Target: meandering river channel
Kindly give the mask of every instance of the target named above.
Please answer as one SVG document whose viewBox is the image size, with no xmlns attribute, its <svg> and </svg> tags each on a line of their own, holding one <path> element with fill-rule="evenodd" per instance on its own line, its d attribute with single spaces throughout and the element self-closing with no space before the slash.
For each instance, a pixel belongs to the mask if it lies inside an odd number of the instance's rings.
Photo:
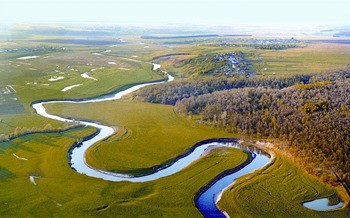
<svg viewBox="0 0 350 218">
<path fill-rule="evenodd" d="M 185 153 L 179 156 L 169 165 L 161 167 L 151 174 L 137 177 L 131 175 L 109 172 L 94 168 L 86 163 L 85 157 L 85 153 L 90 146 L 101 140 L 114 134 L 114 131 L 112 127 L 107 126 L 90 121 L 76 120 L 46 113 L 45 104 L 66 103 L 75 103 L 80 104 L 105 101 L 116 100 L 127 94 L 131 93 L 143 87 L 162 83 L 167 81 L 163 81 L 153 82 L 136 85 L 125 90 L 102 96 L 92 99 L 85 99 L 54 101 L 44 101 L 32 103 L 32 106 L 39 115 L 47 118 L 64 122 L 79 122 L 87 126 L 97 127 L 98 131 L 93 135 L 86 138 L 80 143 L 73 145 L 68 154 L 70 167 L 79 173 L 89 176 L 115 182 L 121 181 L 140 182 L 150 181 L 171 175 L 183 169 L 199 158 L 209 149 L 213 147 L 229 147 L 238 148 L 246 151 L 249 155 L 248 160 L 243 164 L 221 174 L 209 184 L 205 187 L 201 188 L 195 197 L 197 209 L 206 217 L 224 217 L 225 213 L 219 210 L 216 205 L 223 191 L 232 184 L 234 180 L 238 178 L 254 171 L 266 165 L 270 159 L 270 155 L 259 149 L 240 145 L 236 139 L 216 139 L 206 140 L 198 143 Z M 175 80 L 171 75 L 167 74 L 168 82 Z M 307 208 L 319 210 L 319 207 L 312 208 L 312 202 L 311 206 Z M 321 210 L 327 210 L 327 207 L 322 207 Z"/>
</svg>

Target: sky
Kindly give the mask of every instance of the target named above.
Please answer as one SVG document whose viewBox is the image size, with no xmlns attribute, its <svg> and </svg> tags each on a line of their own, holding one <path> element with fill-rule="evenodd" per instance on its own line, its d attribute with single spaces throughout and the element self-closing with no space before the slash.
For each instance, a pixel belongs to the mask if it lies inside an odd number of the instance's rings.
<svg viewBox="0 0 350 218">
<path fill-rule="evenodd" d="M 349 26 L 350 22 L 350 0 L 0 0 L 0 23 L 4 22 L 37 23 L 57 23 L 62 22 L 81 23 L 88 22 L 118 24 L 178 24 L 201 25 L 336 25 L 340 26 L 345 25 Z"/>
</svg>

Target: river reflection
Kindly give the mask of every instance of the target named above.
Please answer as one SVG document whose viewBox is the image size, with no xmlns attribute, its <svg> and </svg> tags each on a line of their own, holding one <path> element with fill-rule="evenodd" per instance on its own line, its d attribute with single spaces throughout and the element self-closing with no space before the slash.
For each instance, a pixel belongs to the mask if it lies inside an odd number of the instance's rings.
<svg viewBox="0 0 350 218">
<path fill-rule="evenodd" d="M 195 198 L 196 207 L 197 207 L 204 217 L 225 217 L 225 215 L 217 208 L 216 204 L 225 188 L 229 187 L 236 179 L 252 172 L 264 166 L 268 163 L 270 159 L 270 155 L 264 151 L 255 147 L 251 146 L 245 146 L 237 143 L 234 147 L 251 153 L 247 161 L 241 165 L 235 168 L 222 173 L 217 177 L 210 183 L 199 191 Z"/>
<path fill-rule="evenodd" d="M 69 154 L 70 164 L 73 169 L 82 174 L 85 174 L 92 177 L 99 178 L 110 181 L 118 181 L 141 182 L 145 182 L 154 180 L 168 176 L 172 175 L 180 171 L 201 157 L 209 149 L 213 147 L 232 147 L 237 148 L 241 147 L 236 141 L 235 139 L 212 139 L 203 141 L 198 143 L 189 150 L 183 154 L 173 159 L 172 163 L 165 166 L 161 166 L 156 169 L 150 174 L 136 177 L 132 175 L 118 173 L 108 172 L 96 169 L 88 165 L 85 160 L 84 155 L 86 151 L 91 145 L 107 136 L 114 131 L 108 127 L 99 125 L 100 130 L 101 129 L 100 133 L 95 136 L 91 139 L 85 140 L 80 144 L 71 150 L 71 153 Z"/>
</svg>

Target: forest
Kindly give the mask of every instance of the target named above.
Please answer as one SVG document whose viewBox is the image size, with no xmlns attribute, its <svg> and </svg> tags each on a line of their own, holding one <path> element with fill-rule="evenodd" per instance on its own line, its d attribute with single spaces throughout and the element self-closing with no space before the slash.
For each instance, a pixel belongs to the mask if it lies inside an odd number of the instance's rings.
<svg viewBox="0 0 350 218">
<path fill-rule="evenodd" d="M 311 75 L 294 75 L 296 76 L 281 78 L 259 78 L 261 79 L 253 78 L 225 78 L 221 77 L 217 78 L 211 78 L 211 77 L 196 79 L 187 79 L 177 80 L 171 83 L 161 84 L 154 86 L 147 87 L 141 92 L 136 92 L 135 97 L 141 98 L 145 101 L 153 103 L 157 103 L 173 105 L 179 100 L 186 98 L 193 97 L 213 92 L 218 91 L 242 88 L 247 87 L 269 87 L 275 89 L 280 89 L 296 84 L 306 84 L 310 83 Z"/>
<path fill-rule="evenodd" d="M 330 184 L 336 184 L 340 180 L 349 192 L 350 177 L 350 69 L 315 75 L 303 75 L 286 78 L 258 79 L 213 79 L 183 80 L 167 84 L 163 84 L 147 88 L 135 95 L 145 101 L 158 103 L 175 105 L 175 112 L 189 116 L 195 115 L 199 122 L 232 132 L 251 136 L 259 139 L 263 138 L 273 140 L 277 148 L 282 152 L 292 157 L 295 162 L 311 174 Z"/>
</svg>

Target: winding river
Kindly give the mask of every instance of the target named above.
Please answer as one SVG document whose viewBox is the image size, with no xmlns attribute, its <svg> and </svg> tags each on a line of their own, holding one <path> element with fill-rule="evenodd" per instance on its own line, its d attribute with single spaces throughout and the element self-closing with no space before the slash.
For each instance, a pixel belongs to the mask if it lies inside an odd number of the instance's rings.
<svg viewBox="0 0 350 218">
<path fill-rule="evenodd" d="M 234 181 L 238 178 L 250 173 L 266 165 L 269 161 L 271 157 L 264 151 L 254 147 L 249 147 L 236 143 L 234 147 L 245 151 L 249 154 L 249 158 L 242 164 L 221 174 L 210 183 L 199 191 L 195 197 L 197 207 L 204 217 L 224 217 L 226 216 L 225 212 L 218 209 L 216 205 L 225 189 L 231 186 Z"/>
<path fill-rule="evenodd" d="M 183 169 L 202 156 L 206 152 L 214 147 L 227 147 L 238 148 L 246 151 L 250 155 L 245 163 L 221 174 L 208 185 L 200 189 L 195 197 L 197 209 L 206 217 L 214 217 L 212 216 L 224 217 L 225 213 L 220 211 L 216 206 L 216 204 L 224 190 L 232 184 L 234 180 L 238 178 L 254 171 L 266 165 L 270 161 L 270 156 L 263 151 L 256 148 L 241 146 L 236 139 L 216 139 L 206 140 L 198 143 L 186 152 L 178 157 L 169 165 L 160 167 L 150 174 L 137 177 L 130 175 L 110 172 L 97 169 L 87 164 L 85 158 L 85 153 L 90 146 L 101 140 L 114 134 L 114 128 L 90 121 L 78 120 L 70 119 L 47 113 L 45 107 L 46 104 L 64 103 L 75 103 L 80 104 L 105 101 L 116 100 L 127 94 L 131 93 L 143 87 L 174 80 L 175 78 L 165 72 L 168 78 L 168 80 L 139 84 L 131 87 L 125 90 L 90 99 L 65 100 L 59 101 L 44 101 L 32 103 L 32 106 L 39 115 L 47 118 L 64 122 L 79 122 L 85 125 L 97 128 L 99 130 L 94 134 L 86 138 L 80 143 L 73 145 L 69 151 L 68 156 L 70 167 L 79 173 L 89 176 L 115 182 L 123 181 L 136 182 L 145 182 L 154 180 L 171 175 Z"/>
</svg>

